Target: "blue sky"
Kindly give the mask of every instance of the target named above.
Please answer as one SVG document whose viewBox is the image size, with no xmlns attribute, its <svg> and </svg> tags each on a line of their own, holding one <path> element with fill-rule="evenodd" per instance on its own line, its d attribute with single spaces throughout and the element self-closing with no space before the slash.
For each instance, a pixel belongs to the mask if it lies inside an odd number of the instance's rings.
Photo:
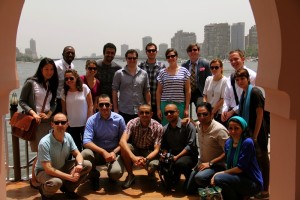
<svg viewBox="0 0 300 200">
<path fill-rule="evenodd" d="M 250 4 L 248 0 L 210 0 L 206 1 L 202 0 L 153 0 L 149 1 L 141 0 L 112 0 L 108 1 L 96 0 L 25 0 L 23 9 L 20 20 L 17 38 L 17 46 L 23 53 L 25 48 L 29 48 L 29 42 L 31 38 L 36 39 L 38 55 L 54 58 L 60 58 L 64 46 L 71 45 L 75 47 L 77 57 L 90 56 L 91 53 L 102 54 L 102 48 L 105 43 L 112 42 L 117 46 L 117 54 L 120 54 L 120 44 L 128 44 L 130 48 L 142 48 L 142 37 L 147 36 L 151 36 L 155 44 L 166 43 L 170 46 L 170 38 L 179 30 L 186 32 L 195 32 L 197 36 L 197 42 L 203 42 L 204 26 L 211 23 L 227 23 L 245 22 L 245 33 L 247 34 L 251 26 L 255 25 L 255 21 L 253 15 Z"/>
</svg>

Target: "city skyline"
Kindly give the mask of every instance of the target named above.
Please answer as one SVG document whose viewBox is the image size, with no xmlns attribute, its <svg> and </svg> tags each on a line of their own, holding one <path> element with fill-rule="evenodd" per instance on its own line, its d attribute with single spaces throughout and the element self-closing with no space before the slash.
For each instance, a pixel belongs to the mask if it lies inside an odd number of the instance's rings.
<svg viewBox="0 0 300 200">
<path fill-rule="evenodd" d="M 204 26 L 211 23 L 223 23 L 225 22 L 231 24 L 241 22 L 245 22 L 245 30 L 246 34 L 255 23 L 249 1 L 243 0 L 229 0 L 225 2 L 214 0 L 207 2 L 196 0 L 191 0 L 187 3 L 177 0 L 152 1 L 153 8 L 145 7 L 143 2 L 136 0 L 123 1 L 119 0 L 113 0 L 109 2 L 102 3 L 95 0 L 91 0 L 87 3 L 77 0 L 69 1 L 71 0 L 60 1 L 56 0 L 46 1 L 30 0 L 32 1 L 25 1 L 20 20 L 17 38 L 17 47 L 23 52 L 28 46 L 28 41 L 32 38 L 36 39 L 38 56 L 44 56 L 56 58 L 60 58 L 64 46 L 71 45 L 75 47 L 77 57 L 90 56 L 93 52 L 98 55 L 102 54 L 103 45 L 108 42 L 113 42 L 117 47 L 117 54 L 121 55 L 121 44 L 128 44 L 129 48 L 142 49 L 142 38 L 146 36 L 151 36 L 154 43 L 158 44 L 165 43 L 171 46 L 171 39 L 176 31 L 181 30 L 185 32 L 193 32 L 196 34 L 198 43 L 202 43 L 204 38 Z M 51 16 L 45 13 L 45 8 L 52 14 L 51 10 L 56 11 Z M 69 9 L 71 14 L 67 14 Z"/>
</svg>

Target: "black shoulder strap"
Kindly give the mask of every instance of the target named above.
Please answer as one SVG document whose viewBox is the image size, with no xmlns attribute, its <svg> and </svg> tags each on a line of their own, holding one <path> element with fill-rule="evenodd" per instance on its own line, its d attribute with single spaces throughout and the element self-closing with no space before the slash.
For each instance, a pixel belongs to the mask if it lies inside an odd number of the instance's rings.
<svg viewBox="0 0 300 200">
<path fill-rule="evenodd" d="M 236 90 L 235 85 L 234 74 L 232 73 L 230 77 L 231 81 L 231 83 L 233 90 L 235 98 L 236 104 L 237 105 L 239 105 L 239 102 Z"/>
</svg>

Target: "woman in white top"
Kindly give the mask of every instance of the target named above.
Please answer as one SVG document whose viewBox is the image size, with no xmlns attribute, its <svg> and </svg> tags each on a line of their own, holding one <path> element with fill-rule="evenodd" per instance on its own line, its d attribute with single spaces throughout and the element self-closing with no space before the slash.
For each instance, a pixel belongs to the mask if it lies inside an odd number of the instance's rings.
<svg viewBox="0 0 300 200">
<path fill-rule="evenodd" d="M 226 84 L 227 79 L 223 74 L 223 64 L 221 60 L 219 59 L 215 59 L 210 62 L 210 69 L 212 73 L 213 76 L 210 76 L 206 78 L 203 94 L 203 102 L 207 102 L 211 104 L 213 108 L 212 113 L 212 114 L 218 122 L 222 123 L 221 120 L 222 107 L 224 102 L 224 95 Z"/>
<path fill-rule="evenodd" d="M 85 125 L 87 120 L 93 113 L 93 104 L 91 92 L 87 85 L 83 84 L 76 70 L 70 69 L 65 71 L 65 78 L 64 87 L 61 93 L 62 109 L 63 113 L 64 113 L 68 116 L 68 120 L 69 126 L 67 132 L 71 134 L 78 149 L 80 152 L 82 149 L 82 141 Z"/>
<path fill-rule="evenodd" d="M 36 72 L 33 76 L 28 78 L 25 82 L 20 95 L 19 104 L 26 114 L 32 115 L 39 124 L 36 129 L 35 135 L 35 139 L 30 142 L 31 152 L 38 152 L 38 146 L 40 139 L 48 133 L 51 128 L 51 124 L 50 123 L 52 114 L 56 108 L 56 97 L 58 85 L 58 76 L 57 69 L 53 60 L 49 58 L 43 58 L 40 62 L 38 68 Z M 36 181 L 34 171 L 36 160 L 36 158 L 33 163 L 32 172 L 32 178 L 30 181 L 30 185 L 36 189 L 39 185 Z M 47 92 L 49 90 L 47 98 L 46 97 Z M 43 104 L 45 104 L 43 110 Z"/>
</svg>

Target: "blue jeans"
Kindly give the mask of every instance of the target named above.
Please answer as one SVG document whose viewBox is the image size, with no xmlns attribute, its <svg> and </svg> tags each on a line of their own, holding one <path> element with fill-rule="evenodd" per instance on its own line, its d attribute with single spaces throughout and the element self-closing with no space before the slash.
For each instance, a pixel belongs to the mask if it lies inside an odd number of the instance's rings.
<svg viewBox="0 0 300 200">
<path fill-rule="evenodd" d="M 251 180 L 247 177 L 241 175 L 223 174 L 219 174 L 215 176 L 215 185 L 221 187 L 222 189 L 222 193 L 224 200 L 238 200 L 242 199 L 243 196 L 252 196 L 256 194 L 261 191 L 261 189 L 260 185 Z"/>
</svg>

